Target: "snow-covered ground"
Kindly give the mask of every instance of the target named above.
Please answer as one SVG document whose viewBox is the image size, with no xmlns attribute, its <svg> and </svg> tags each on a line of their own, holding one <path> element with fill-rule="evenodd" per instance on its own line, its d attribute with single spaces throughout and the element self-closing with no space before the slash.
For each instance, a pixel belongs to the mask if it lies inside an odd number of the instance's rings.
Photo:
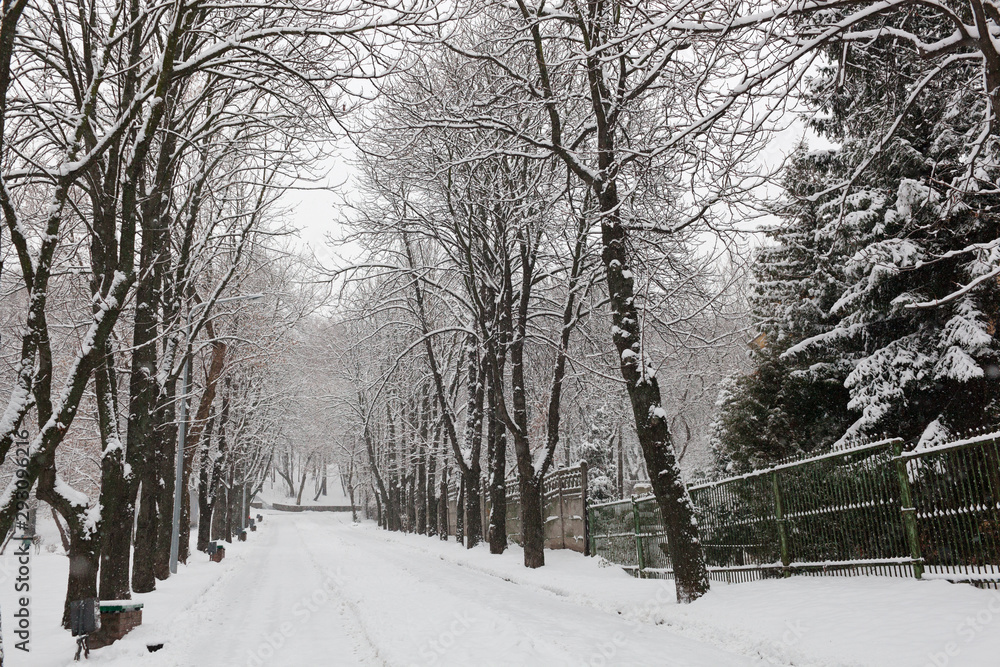
<svg viewBox="0 0 1000 667">
<path fill-rule="evenodd" d="M 345 514 L 267 512 L 267 518 L 248 543 L 232 545 L 221 565 L 211 563 L 201 554 L 153 593 L 137 597 L 145 603 L 144 624 L 117 644 L 91 653 L 91 664 L 148 667 L 368 665 L 675 665 L 684 667 L 742 665 L 997 666 L 1000 662 L 1000 593 L 942 582 L 879 578 L 795 578 L 729 586 L 719 585 L 691 606 L 674 605 L 672 582 L 635 580 L 615 568 L 570 552 L 546 552 L 547 567 L 533 571 L 524 569 L 516 547 L 501 557 L 420 536 L 386 533 L 369 524 L 353 527 Z M 57 626 L 66 571 L 65 556 L 45 554 L 33 558 L 32 653 L 27 656 L 12 647 L 14 596 L 10 574 L 2 582 L 3 625 L 8 665 L 62 666 L 72 664 L 73 640 Z M 0 576 L 12 571 L 9 553 L 0 560 Z M 165 643 L 160 652 L 147 653 L 146 643 Z"/>
<path fill-rule="evenodd" d="M 350 500 L 341 483 L 339 469 L 336 464 L 330 464 L 328 468 L 327 487 L 327 494 L 316 497 L 315 480 L 311 476 L 307 481 L 302 494 L 302 506 L 350 506 Z M 296 494 L 289 495 L 289 487 L 287 482 L 278 475 L 275 479 L 268 477 L 256 499 L 270 504 L 275 502 L 290 505 L 296 505 Z M 298 492 L 298 485 L 294 491 Z M 297 485 L 300 480 L 296 480 Z"/>
</svg>

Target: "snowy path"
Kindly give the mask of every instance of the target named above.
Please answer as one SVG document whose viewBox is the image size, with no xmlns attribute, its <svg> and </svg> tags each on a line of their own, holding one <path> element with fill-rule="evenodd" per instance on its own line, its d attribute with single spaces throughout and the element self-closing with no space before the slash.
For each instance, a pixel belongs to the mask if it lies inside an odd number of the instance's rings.
<svg viewBox="0 0 1000 667">
<path fill-rule="evenodd" d="M 357 529 L 335 530 L 317 540 L 342 564 L 343 590 L 359 611 L 359 618 L 389 664 L 508 665 L 634 665 L 723 666 L 756 664 L 751 660 L 672 633 L 656 626 L 629 623 L 619 613 L 599 610 L 544 587 L 510 580 L 487 570 L 448 562 L 435 549 L 422 549 L 420 540 L 399 541 L 374 530 Z M 327 529 L 314 514 L 301 528 Z"/>
<path fill-rule="evenodd" d="M 183 619 L 191 625 L 192 633 L 184 638 L 185 665 L 286 664 L 283 657 L 337 656 L 337 665 L 350 666 L 372 664 L 374 657 L 373 651 L 360 636 L 352 615 L 326 584 L 329 576 L 307 544 L 307 535 L 292 521 L 283 521 L 281 516 L 274 521 L 276 530 L 261 531 L 261 539 L 248 549 L 242 567 L 202 598 L 192 611 L 194 618 Z"/>
<path fill-rule="evenodd" d="M 191 604 L 177 613 L 168 623 L 146 623 L 118 644 L 94 653 L 94 659 L 112 657 L 106 664 L 192 667 L 204 665 L 220 666 L 307 665 L 333 664 L 347 666 L 381 664 L 359 628 L 352 611 L 339 599 L 321 554 L 307 544 L 312 536 L 303 528 L 300 516 L 272 515 L 247 544 L 237 545 L 236 556 L 227 558 L 229 569 Z M 145 653 L 144 644 L 162 641 L 166 646 L 154 654 Z M 146 601 L 148 613 L 157 603 L 154 592 Z M 321 659 L 325 656 L 336 656 L 332 662 Z"/>
<path fill-rule="evenodd" d="M 94 653 L 95 663 L 113 665 L 185 666 L 432 665 L 634 665 L 643 664 L 722 667 L 760 663 L 672 633 L 656 625 L 633 624 L 614 611 L 601 611 L 539 586 L 520 584 L 477 568 L 457 566 L 417 540 L 400 541 L 369 527 L 352 527 L 344 514 L 272 514 L 239 553 L 239 561 L 165 628 L 145 625 L 116 646 Z M 143 654 L 142 645 L 157 638 L 166 644 L 158 653 Z M 458 545 L 440 545 L 429 539 L 430 547 L 444 546 L 461 553 Z"/>
<path fill-rule="evenodd" d="M 693 605 L 675 605 L 672 582 L 641 581 L 572 552 L 546 552 L 547 567 L 536 570 L 523 569 L 517 547 L 501 557 L 431 538 L 380 531 L 371 524 L 352 526 L 345 514 L 269 512 L 264 524 L 247 542 L 232 545 L 223 564 L 210 563 L 203 553 L 153 592 L 136 597 L 145 603 L 143 625 L 115 644 L 92 653 L 90 664 L 120 667 L 288 667 L 377 665 L 534 666 L 682 666 L 789 665 L 820 667 L 995 666 L 1000 647 L 1000 593 L 944 583 L 882 578 L 799 578 L 720 586 Z M 32 655 L 11 652 L 10 666 L 58 667 L 72 665 L 72 639 L 58 627 L 65 557 L 51 556 L 38 558 L 35 639 Z M 164 643 L 162 651 L 147 653 L 149 643 Z"/>
</svg>

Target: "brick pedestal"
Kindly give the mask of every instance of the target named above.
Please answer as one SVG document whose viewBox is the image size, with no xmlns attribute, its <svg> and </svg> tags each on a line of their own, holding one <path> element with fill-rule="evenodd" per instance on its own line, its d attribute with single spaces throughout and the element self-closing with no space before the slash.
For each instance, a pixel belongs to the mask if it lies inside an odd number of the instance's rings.
<svg viewBox="0 0 1000 667">
<path fill-rule="evenodd" d="M 129 631 L 142 624 L 142 608 L 136 610 L 101 612 L 101 626 L 99 630 L 88 637 L 88 648 L 95 649 L 109 645 L 125 636 Z"/>
<path fill-rule="evenodd" d="M 216 542 L 210 542 L 208 549 L 208 554 L 212 562 L 221 562 L 225 556 L 225 548 Z"/>
</svg>

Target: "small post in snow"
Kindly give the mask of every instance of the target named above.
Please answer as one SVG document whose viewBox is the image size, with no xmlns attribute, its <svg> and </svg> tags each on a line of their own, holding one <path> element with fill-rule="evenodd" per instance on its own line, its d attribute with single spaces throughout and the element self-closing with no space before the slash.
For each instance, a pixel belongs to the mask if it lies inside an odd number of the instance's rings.
<svg viewBox="0 0 1000 667">
<path fill-rule="evenodd" d="M 783 503 L 783 498 L 779 481 L 779 474 L 776 469 L 772 474 L 772 486 L 774 498 L 775 515 L 777 524 L 780 546 L 780 554 L 784 578 L 791 576 L 790 565 L 790 552 L 787 531 L 787 524 L 784 516 Z"/>
<path fill-rule="evenodd" d="M 909 547 L 911 559 L 913 560 L 913 571 L 915 578 L 920 579 L 923 573 L 923 562 L 921 554 L 916 514 L 916 509 L 913 503 L 911 487 L 907 471 L 906 462 L 902 457 L 903 441 L 898 440 L 892 444 L 898 480 L 900 487 L 900 499 L 902 519 Z"/>
</svg>

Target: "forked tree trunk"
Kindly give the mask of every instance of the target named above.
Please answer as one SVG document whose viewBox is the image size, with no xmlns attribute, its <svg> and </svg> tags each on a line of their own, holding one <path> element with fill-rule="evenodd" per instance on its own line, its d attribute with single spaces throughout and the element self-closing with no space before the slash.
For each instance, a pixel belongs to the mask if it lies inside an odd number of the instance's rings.
<svg viewBox="0 0 1000 667">
<path fill-rule="evenodd" d="M 624 53 L 620 60 L 606 57 L 618 19 L 619 5 L 591 3 L 589 15 L 576 17 L 562 24 L 590 41 L 583 55 L 593 139 L 597 165 L 585 166 L 574 147 L 564 145 L 562 97 L 553 87 L 546 40 L 536 14 L 524 2 L 519 3 L 522 24 L 532 43 L 537 75 L 540 79 L 539 93 L 544 100 L 553 155 L 559 157 L 590 191 L 599 208 L 604 264 L 612 322 L 612 336 L 632 407 L 637 434 L 663 521 L 675 578 L 678 602 L 692 602 L 710 589 L 694 509 L 680 474 L 655 374 L 643 358 L 641 322 L 635 295 L 633 272 L 635 268 L 616 183 L 624 160 L 616 147 L 627 115 L 607 111 L 627 99 L 639 99 L 646 90 L 627 80 L 628 73 L 617 74 L 613 68 L 630 66 Z M 656 71 L 642 86 L 662 84 Z M 644 81 L 641 66 L 634 81 Z"/>
<path fill-rule="evenodd" d="M 225 344 L 215 339 L 214 327 L 210 321 L 206 323 L 206 332 L 212 341 L 211 345 L 212 351 L 208 370 L 206 376 L 205 388 L 199 401 L 198 407 L 190 424 L 183 454 L 183 465 L 182 502 L 179 538 L 179 561 L 186 563 L 189 555 L 191 515 L 191 500 L 189 490 L 195 455 L 199 448 L 199 444 L 206 426 L 216 396 L 218 382 L 225 367 L 227 348 Z"/>
</svg>

